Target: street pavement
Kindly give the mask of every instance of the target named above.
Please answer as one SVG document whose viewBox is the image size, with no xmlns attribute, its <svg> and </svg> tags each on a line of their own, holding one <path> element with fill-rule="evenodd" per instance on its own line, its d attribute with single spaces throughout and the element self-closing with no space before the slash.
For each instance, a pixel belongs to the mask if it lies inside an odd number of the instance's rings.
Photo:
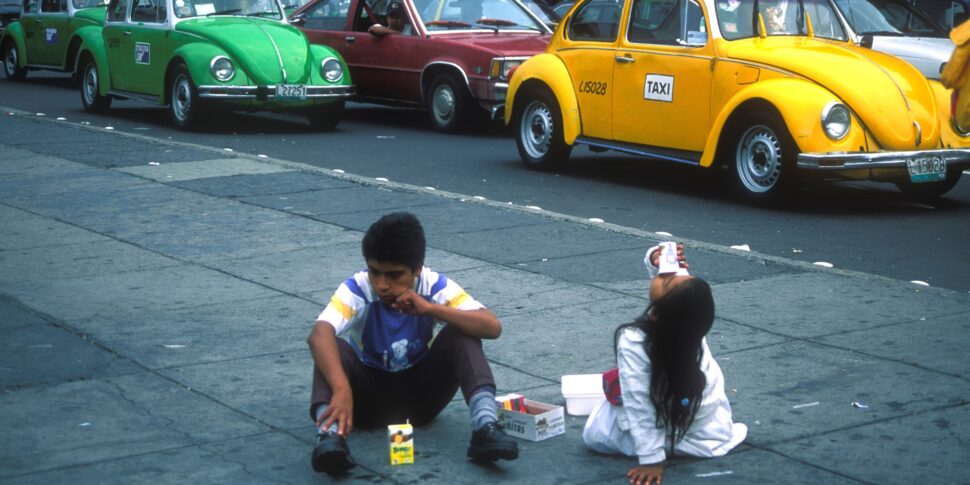
<svg viewBox="0 0 970 485">
<path fill-rule="evenodd" d="M 427 265 L 453 278 L 497 314 L 505 327 L 500 339 L 484 343 L 501 392 L 518 392 L 533 400 L 562 405 L 561 375 L 600 372 L 613 366 L 612 330 L 637 316 L 647 305 L 642 253 L 659 240 L 680 238 L 494 201 L 227 150 L 155 139 L 2 108 L 0 123 L 0 353 L 0 480 L 4 483 L 473 483 L 622 483 L 634 459 L 594 454 L 581 445 L 584 417 L 567 416 L 565 434 L 540 442 L 520 441 L 520 459 L 483 467 L 465 458 L 470 432 L 467 408 L 459 395 L 432 424 L 415 430 L 416 465 L 389 466 L 386 431 L 356 431 L 349 440 L 358 467 L 340 480 L 313 473 L 308 462 L 315 434 L 307 413 L 312 362 L 304 340 L 318 314 L 340 281 L 363 267 L 359 240 L 369 224 L 388 211 L 408 210 L 423 220 L 428 239 Z M 718 316 L 707 341 L 723 370 L 735 420 L 749 425 L 748 440 L 724 458 L 702 460 L 678 457 L 668 463 L 663 483 L 970 483 L 970 358 L 970 295 L 917 284 L 686 240 L 691 272 L 712 282 Z M 922 253 L 914 247 L 913 257 L 947 257 Z"/>
</svg>

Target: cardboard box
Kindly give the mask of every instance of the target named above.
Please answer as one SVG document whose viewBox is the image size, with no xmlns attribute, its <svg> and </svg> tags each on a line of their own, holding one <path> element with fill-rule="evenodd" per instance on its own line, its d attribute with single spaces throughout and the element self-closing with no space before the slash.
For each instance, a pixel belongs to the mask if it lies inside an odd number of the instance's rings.
<svg viewBox="0 0 970 485">
<path fill-rule="evenodd" d="M 516 410 L 503 409 L 502 404 L 505 400 L 522 396 L 514 395 L 496 397 L 498 412 L 499 424 L 509 436 L 535 441 L 541 441 L 565 433 L 564 412 L 563 407 L 534 401 L 527 399 L 523 399 L 526 412 L 520 412 Z"/>
<path fill-rule="evenodd" d="M 413 427 L 409 423 L 400 425 L 388 425 L 388 435 L 391 465 L 410 464 L 414 464 L 413 431 Z"/>
</svg>

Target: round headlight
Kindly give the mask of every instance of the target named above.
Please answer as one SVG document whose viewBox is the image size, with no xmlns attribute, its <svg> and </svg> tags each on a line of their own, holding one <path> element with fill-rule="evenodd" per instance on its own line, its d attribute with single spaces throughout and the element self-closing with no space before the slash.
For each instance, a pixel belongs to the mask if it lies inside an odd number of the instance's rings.
<svg viewBox="0 0 970 485">
<path fill-rule="evenodd" d="M 219 81 L 224 82 L 231 80 L 233 78 L 235 70 L 232 62 L 226 57 L 222 56 L 218 56 L 213 58 L 210 64 L 210 70 L 213 76 Z"/>
<path fill-rule="evenodd" d="M 321 74 L 328 82 L 337 82 L 343 77 L 343 69 L 341 63 L 333 57 L 324 59 L 321 65 Z"/>
<path fill-rule="evenodd" d="M 851 116 L 847 107 L 841 103 L 835 102 L 829 102 L 822 111 L 821 122 L 826 135 L 833 140 L 840 140 L 845 137 L 848 132 L 851 125 Z"/>
</svg>

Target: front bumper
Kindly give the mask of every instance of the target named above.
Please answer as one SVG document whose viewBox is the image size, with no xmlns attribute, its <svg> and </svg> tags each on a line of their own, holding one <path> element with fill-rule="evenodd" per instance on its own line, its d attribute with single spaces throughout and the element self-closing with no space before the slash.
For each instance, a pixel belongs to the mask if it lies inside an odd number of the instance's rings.
<svg viewBox="0 0 970 485">
<path fill-rule="evenodd" d="M 907 160 L 938 157 L 945 160 L 948 166 L 958 167 L 970 166 L 970 148 L 918 150 L 913 151 L 871 152 L 804 153 L 798 154 L 797 165 L 800 169 L 813 170 L 834 170 L 832 171 L 863 169 L 884 169 L 907 168 Z"/>
<path fill-rule="evenodd" d="M 203 85 L 198 87 L 198 94 L 200 98 L 215 99 L 231 99 L 238 100 L 249 99 L 261 101 L 275 100 L 276 85 L 260 86 L 237 86 Z M 355 86 L 308 86 L 306 88 L 306 96 L 308 100 L 324 98 L 350 98 L 355 92 Z"/>
</svg>

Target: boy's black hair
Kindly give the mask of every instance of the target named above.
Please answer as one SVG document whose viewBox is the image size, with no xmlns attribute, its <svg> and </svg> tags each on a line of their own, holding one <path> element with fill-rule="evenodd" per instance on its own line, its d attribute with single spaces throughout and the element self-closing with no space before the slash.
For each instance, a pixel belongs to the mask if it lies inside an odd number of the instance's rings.
<svg viewBox="0 0 970 485">
<path fill-rule="evenodd" d="M 425 257 L 426 243 L 424 232 L 419 220 L 412 214 L 408 212 L 393 212 L 385 215 L 371 225 L 365 234 L 362 241 L 362 250 L 365 260 L 373 260 L 403 264 L 407 266 L 416 272 L 423 266 Z"/>
</svg>

